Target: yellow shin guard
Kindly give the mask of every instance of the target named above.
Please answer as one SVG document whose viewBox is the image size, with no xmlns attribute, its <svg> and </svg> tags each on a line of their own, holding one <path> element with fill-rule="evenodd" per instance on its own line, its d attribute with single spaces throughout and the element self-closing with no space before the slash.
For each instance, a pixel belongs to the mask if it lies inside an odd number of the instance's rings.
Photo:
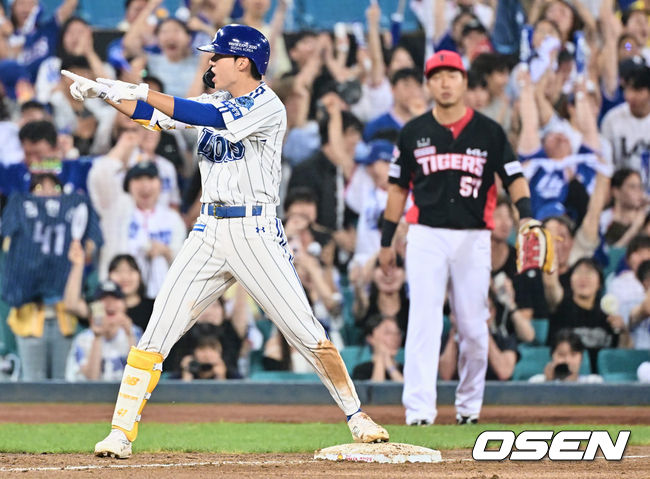
<svg viewBox="0 0 650 479">
<path fill-rule="evenodd" d="M 133 442 L 136 438 L 138 431 L 138 424 L 142 410 L 159 380 L 162 370 L 163 355 L 157 353 L 144 351 L 131 347 L 120 387 L 112 421 L 112 427 L 123 431 L 128 439 Z"/>
</svg>

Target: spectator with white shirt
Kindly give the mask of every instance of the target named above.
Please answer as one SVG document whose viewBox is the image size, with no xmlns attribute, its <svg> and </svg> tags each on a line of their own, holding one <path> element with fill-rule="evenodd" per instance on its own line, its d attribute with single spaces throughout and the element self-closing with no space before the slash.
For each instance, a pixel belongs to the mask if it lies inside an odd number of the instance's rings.
<svg viewBox="0 0 650 479">
<path fill-rule="evenodd" d="M 144 43 L 146 36 L 142 31 L 149 28 L 146 20 L 149 16 L 148 10 L 144 9 L 140 15 L 145 16 L 145 21 L 138 21 L 125 35 L 123 42 L 126 54 L 139 57 L 146 55 L 149 74 L 159 78 L 165 84 L 165 92 L 170 95 L 185 97 L 190 91 L 200 66 L 199 56 L 195 55 L 191 47 L 192 39 L 191 33 L 186 24 L 174 17 L 165 18 L 155 28 L 156 43 L 160 50 L 159 54 L 151 52 L 147 54 Z"/>
<path fill-rule="evenodd" d="M 127 172 L 124 182 L 124 189 L 130 194 L 130 208 L 121 211 L 122 217 L 118 239 L 120 251 L 133 255 L 140 267 L 149 298 L 155 298 L 161 286 L 168 269 L 183 243 L 187 234 L 184 222 L 178 213 L 158 201 L 161 189 L 161 182 L 156 165 L 152 162 L 143 161 L 137 163 Z"/>
<path fill-rule="evenodd" d="M 554 336 L 551 354 L 551 360 L 545 367 L 543 373 L 532 376 L 528 381 L 532 383 L 538 383 L 550 381 L 562 381 L 594 384 L 603 382 L 603 378 L 596 374 L 580 375 L 580 370 L 585 352 L 585 348 L 579 336 L 569 329 L 562 329 Z"/>
<path fill-rule="evenodd" d="M 159 171 L 155 163 L 146 161 L 138 162 L 136 152 L 142 142 L 143 128 L 132 122 L 121 129 L 117 143 L 106 156 L 96 159 L 88 175 L 88 189 L 91 200 L 100 217 L 102 230 L 106 239 L 104 248 L 100 251 L 99 277 L 106 278 L 109 263 L 117 254 L 131 254 L 135 257 L 142 272 L 144 282 L 147 286 L 146 296 L 154 299 L 159 286 L 171 260 L 186 237 L 186 228 L 178 213 L 159 200 L 163 186 Z M 136 187 L 139 194 L 131 196 L 127 194 L 128 183 L 135 176 L 144 178 L 136 183 L 151 179 L 143 188 Z M 154 281 L 150 279 L 152 263 L 155 267 Z M 162 238 L 165 248 L 157 247 Z M 144 230 L 142 222 L 146 220 Z M 134 224 L 130 226 L 132 219 Z"/>
<path fill-rule="evenodd" d="M 112 126 L 113 115 L 105 113 L 111 108 L 98 98 L 89 99 L 86 103 L 75 101 L 71 96 L 69 88 L 73 81 L 66 77 L 59 77 L 59 81 L 48 96 L 53 109 L 53 121 L 58 131 L 72 135 L 75 146 L 81 155 L 97 154 L 106 151 L 108 137 Z M 89 77 L 95 74 L 85 56 L 64 56 L 61 60 L 61 69 L 66 70 L 85 77 Z"/>
<path fill-rule="evenodd" d="M 271 79 L 278 77 L 291 70 L 291 63 L 287 54 L 282 33 L 285 17 L 288 6 L 288 0 L 278 0 L 270 23 L 266 23 L 266 15 L 271 6 L 271 0 L 240 0 L 240 4 L 243 11 L 242 17 L 236 22 L 255 28 L 263 33 L 269 41 L 271 48 L 271 55 L 269 60 L 268 69 L 266 76 Z"/>
<path fill-rule="evenodd" d="M 625 80 L 624 96 L 625 102 L 611 109 L 604 117 L 601 128 L 603 135 L 611 142 L 614 152 L 614 164 L 618 167 L 627 167 L 635 169 L 641 173 L 646 191 L 650 191 L 650 140 L 648 134 L 650 130 L 650 67 L 643 66 L 634 69 Z"/>
<path fill-rule="evenodd" d="M 367 38 L 367 58 L 369 65 L 364 80 L 361 85 L 361 97 L 358 102 L 351 107 L 351 111 L 363 122 L 369 121 L 388 111 L 393 101 L 391 87 L 387 75 L 387 69 L 390 71 L 394 59 L 397 65 L 406 64 L 394 68 L 412 68 L 414 63 L 408 52 L 402 48 L 392 49 L 387 68 L 383 53 L 384 49 L 380 28 L 381 10 L 378 2 L 371 2 L 366 10 Z"/>
<path fill-rule="evenodd" d="M 159 144 L 163 133 L 160 131 L 154 131 L 144 128 L 139 128 L 135 130 L 138 135 L 137 147 L 135 147 L 127 161 L 127 166 L 131 167 L 142 161 L 150 161 L 156 164 L 162 184 L 161 195 L 160 193 L 159 202 L 176 210 L 179 209 L 181 201 L 177 170 L 173 163 L 166 158 L 156 153 Z M 118 114 L 115 119 L 115 124 L 118 130 L 126 128 L 132 127 L 133 123 L 126 115 Z"/>
<path fill-rule="evenodd" d="M 383 212 L 386 206 L 388 182 L 388 169 L 393 156 L 394 144 L 386 140 L 373 140 L 368 145 L 370 150 L 367 156 L 358 162 L 358 166 L 365 166 L 366 174 L 371 178 L 372 183 L 368 188 L 364 188 L 358 210 L 359 216 L 357 223 L 357 233 L 353 259 L 350 266 L 363 268 L 369 260 L 379 252 L 381 231 L 380 224 Z"/>
</svg>

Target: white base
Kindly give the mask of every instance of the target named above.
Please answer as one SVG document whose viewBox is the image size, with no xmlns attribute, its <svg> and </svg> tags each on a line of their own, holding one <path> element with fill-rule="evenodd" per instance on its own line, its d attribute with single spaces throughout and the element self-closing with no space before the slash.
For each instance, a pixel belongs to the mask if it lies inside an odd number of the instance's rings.
<svg viewBox="0 0 650 479">
<path fill-rule="evenodd" d="M 351 443 L 326 448 L 316 451 L 314 455 L 314 459 L 337 461 L 342 461 L 388 463 L 430 463 L 441 462 L 442 460 L 440 451 L 435 450 L 409 444 L 393 443 Z"/>
</svg>

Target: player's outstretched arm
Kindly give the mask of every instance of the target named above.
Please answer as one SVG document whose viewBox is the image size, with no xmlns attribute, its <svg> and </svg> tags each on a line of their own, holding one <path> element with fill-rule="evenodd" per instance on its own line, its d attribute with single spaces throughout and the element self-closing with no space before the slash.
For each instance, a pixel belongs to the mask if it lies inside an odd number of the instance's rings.
<svg viewBox="0 0 650 479">
<path fill-rule="evenodd" d="M 157 110 L 168 117 L 188 125 L 205 126 L 224 129 L 226 125 L 222 114 L 214 105 L 181 98 L 150 90 L 147 84 L 143 83 L 137 85 L 116 80 L 102 78 L 98 78 L 97 83 L 108 87 L 107 97 L 112 101 L 119 103 L 132 100 L 138 101 L 137 107 L 133 110 L 139 114 L 133 119 L 151 118 L 154 114 L 153 109 Z"/>
</svg>

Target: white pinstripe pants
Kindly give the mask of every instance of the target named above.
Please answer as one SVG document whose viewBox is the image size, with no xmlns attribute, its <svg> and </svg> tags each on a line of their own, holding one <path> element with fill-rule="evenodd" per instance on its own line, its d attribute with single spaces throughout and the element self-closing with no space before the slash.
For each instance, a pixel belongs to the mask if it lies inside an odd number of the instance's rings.
<svg viewBox="0 0 650 479">
<path fill-rule="evenodd" d="M 286 248 L 287 242 L 280 220 L 273 216 L 264 216 L 222 219 L 201 215 L 171 266 L 156 300 L 150 321 L 137 347 L 142 350 L 156 352 L 166 357 L 171 348 L 194 323 L 200 314 L 236 281 L 242 285 L 276 325 L 290 344 L 298 350 L 312 365 L 336 402 L 347 416 L 356 412 L 360 406 L 358 397 L 339 353 L 328 339 L 322 326 L 314 316 L 292 262 L 292 256 Z"/>
</svg>

